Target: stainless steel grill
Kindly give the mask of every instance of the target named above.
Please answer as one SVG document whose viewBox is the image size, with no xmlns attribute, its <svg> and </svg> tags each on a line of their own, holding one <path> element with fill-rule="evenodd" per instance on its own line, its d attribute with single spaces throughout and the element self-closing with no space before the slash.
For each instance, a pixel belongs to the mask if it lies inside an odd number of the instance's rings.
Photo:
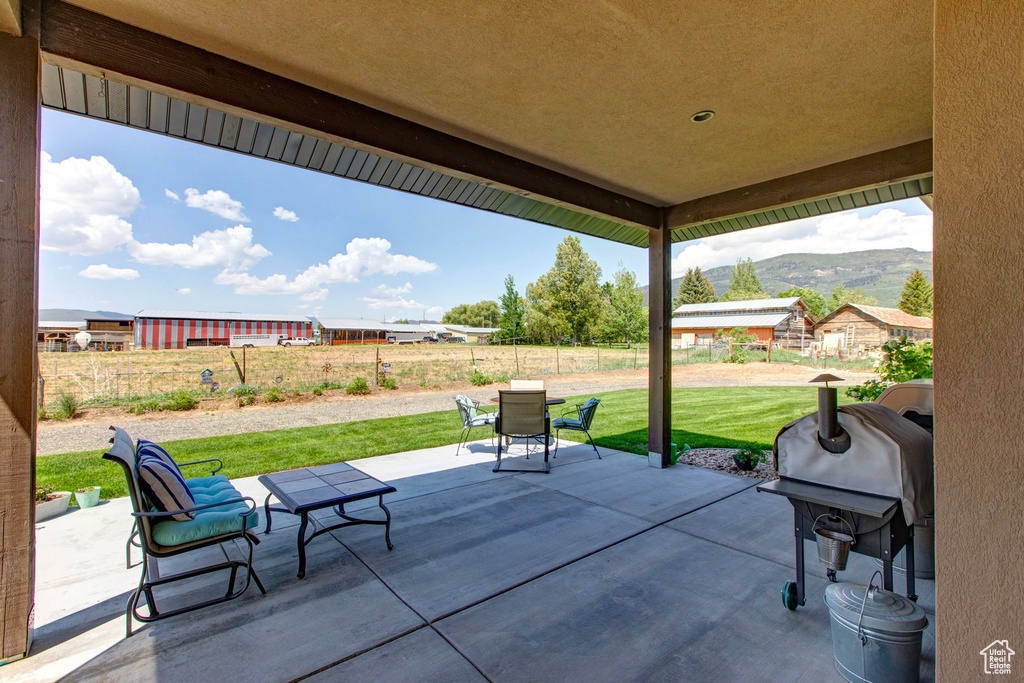
<svg viewBox="0 0 1024 683">
<path fill-rule="evenodd" d="M 773 454 L 780 480 L 756 487 L 760 491 L 786 496 L 794 507 L 794 531 L 796 539 L 796 582 L 788 582 L 783 590 L 783 601 L 790 610 L 804 604 L 804 540 L 816 540 L 815 529 L 843 534 L 852 532 L 850 551 L 882 560 L 884 589 L 892 590 L 892 559 L 906 547 L 907 596 L 916 600 L 914 580 L 913 524 L 934 512 L 932 448 L 931 433 L 891 409 L 879 404 L 859 404 L 837 407 L 836 390 L 826 384 L 839 378 L 824 374 L 812 381 L 827 382 L 819 391 L 819 410 L 783 426 L 776 438 Z M 828 579 L 836 581 L 836 568 L 827 568 Z"/>
</svg>

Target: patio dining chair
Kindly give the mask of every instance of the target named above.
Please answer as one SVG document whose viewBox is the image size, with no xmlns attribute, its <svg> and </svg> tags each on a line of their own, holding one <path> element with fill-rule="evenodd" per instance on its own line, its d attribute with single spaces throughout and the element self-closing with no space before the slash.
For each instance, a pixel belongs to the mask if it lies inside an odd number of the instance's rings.
<svg viewBox="0 0 1024 683">
<path fill-rule="evenodd" d="M 558 443 L 558 435 L 561 430 L 580 431 L 586 434 L 599 459 L 601 459 L 601 455 L 595 445 L 589 431 L 595 413 L 600 400 L 596 398 L 590 398 L 585 403 L 578 405 L 573 409 L 564 412 L 561 417 L 555 418 L 550 426 L 556 431 L 556 447 L 554 457 L 557 457 Z M 576 414 L 575 418 L 567 416 Z"/>
<path fill-rule="evenodd" d="M 499 394 L 499 411 L 495 423 L 495 432 L 498 438 L 496 453 L 496 463 L 492 472 L 549 472 L 549 439 L 551 431 L 551 421 L 546 409 L 546 392 L 542 390 L 538 391 L 509 391 L 501 390 Z M 544 460 L 543 469 L 505 469 L 501 468 L 502 450 L 502 437 L 510 439 L 525 439 L 528 451 L 531 439 L 543 439 L 544 451 Z"/>
<path fill-rule="evenodd" d="M 455 399 L 462 423 L 462 430 L 457 447 L 456 455 L 460 453 L 461 446 L 467 444 L 471 431 L 474 427 L 493 426 L 498 413 L 489 413 L 481 409 L 480 403 L 464 395 L 457 395 Z"/>
</svg>

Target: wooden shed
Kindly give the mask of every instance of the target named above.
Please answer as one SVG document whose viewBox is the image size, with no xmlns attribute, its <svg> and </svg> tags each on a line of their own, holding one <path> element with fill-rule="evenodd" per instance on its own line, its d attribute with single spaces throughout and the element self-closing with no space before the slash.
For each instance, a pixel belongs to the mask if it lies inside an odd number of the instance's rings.
<svg viewBox="0 0 1024 683">
<path fill-rule="evenodd" d="M 932 319 L 924 317 L 910 315 L 898 309 L 886 308 L 849 303 L 824 316 L 815 327 L 815 338 L 825 349 L 834 348 L 877 347 L 892 339 L 904 336 L 913 341 L 923 341 L 932 339 Z"/>
</svg>

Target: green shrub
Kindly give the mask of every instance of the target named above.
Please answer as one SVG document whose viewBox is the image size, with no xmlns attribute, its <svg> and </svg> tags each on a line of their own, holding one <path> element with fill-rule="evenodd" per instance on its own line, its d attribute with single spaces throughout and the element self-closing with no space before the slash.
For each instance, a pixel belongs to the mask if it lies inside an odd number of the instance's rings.
<svg viewBox="0 0 1024 683">
<path fill-rule="evenodd" d="M 391 377 L 386 377 L 382 383 L 383 388 L 387 390 L 393 390 L 397 388 L 397 383 L 395 379 Z"/>
<path fill-rule="evenodd" d="M 268 403 L 280 402 L 285 401 L 278 386 L 272 386 L 264 392 L 264 400 Z"/>
<path fill-rule="evenodd" d="M 765 460 L 765 456 L 764 451 L 749 444 L 743 446 L 735 453 L 733 457 L 740 462 L 745 464 L 752 469 L 756 467 L 760 463 Z"/>
<path fill-rule="evenodd" d="M 293 391 L 292 396 L 295 397 L 301 397 L 302 395 L 301 391 L 297 389 Z"/>
<path fill-rule="evenodd" d="M 171 395 L 167 402 L 159 406 L 161 410 L 184 411 L 192 410 L 199 404 L 199 400 L 187 390 L 178 390 Z"/>
<path fill-rule="evenodd" d="M 356 394 L 363 395 L 371 393 L 367 380 L 363 377 L 355 377 L 345 388 L 346 394 Z"/>
<path fill-rule="evenodd" d="M 322 387 L 318 385 L 319 386 L 315 386 L 312 390 L 312 393 L 316 396 L 322 396 L 324 391 Z"/>
<path fill-rule="evenodd" d="M 72 419 L 77 415 L 80 405 L 79 399 L 71 393 L 61 392 L 58 397 L 55 415 L 58 419 Z"/>
<path fill-rule="evenodd" d="M 863 385 L 851 387 L 846 390 L 846 395 L 860 402 L 874 401 L 888 386 L 916 379 L 933 378 L 933 347 L 929 341 L 918 344 L 907 340 L 906 336 L 901 336 L 882 345 L 883 359 L 876 369 L 879 376 L 879 380 L 869 380 Z"/>
<path fill-rule="evenodd" d="M 161 408 L 160 402 L 155 399 L 135 401 L 128 406 L 127 411 L 133 414 L 140 415 L 149 412 L 159 411 Z"/>
<path fill-rule="evenodd" d="M 488 385 L 493 383 L 493 379 L 490 377 L 483 374 L 478 370 L 474 370 L 474 371 L 470 378 L 470 382 L 475 386 L 483 386 Z"/>
<path fill-rule="evenodd" d="M 36 488 L 35 493 L 35 502 L 45 502 L 54 492 L 56 488 L 52 485 L 43 485 Z"/>
<path fill-rule="evenodd" d="M 241 407 L 254 404 L 256 400 L 256 391 L 255 387 L 243 384 L 233 389 L 237 405 Z"/>
</svg>

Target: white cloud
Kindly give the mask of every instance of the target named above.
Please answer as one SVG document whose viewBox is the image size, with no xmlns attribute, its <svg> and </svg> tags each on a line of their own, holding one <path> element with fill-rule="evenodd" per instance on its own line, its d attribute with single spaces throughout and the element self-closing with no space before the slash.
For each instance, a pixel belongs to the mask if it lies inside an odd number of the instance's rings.
<svg viewBox="0 0 1024 683">
<path fill-rule="evenodd" d="M 175 201 L 180 201 L 180 196 L 176 193 L 170 190 L 165 188 L 164 192 L 165 196 Z"/>
<path fill-rule="evenodd" d="M 299 219 L 297 215 L 294 211 L 287 210 L 280 206 L 278 206 L 273 210 L 273 215 L 281 220 L 291 222 L 297 222 Z"/>
<path fill-rule="evenodd" d="M 90 279 L 105 280 L 132 280 L 139 277 L 139 272 L 133 269 L 127 268 L 115 268 L 105 264 L 94 264 L 87 267 L 83 270 L 79 272 L 79 275 Z"/>
<path fill-rule="evenodd" d="M 201 195 L 196 188 L 188 188 L 184 191 L 186 196 L 185 204 L 190 207 L 202 209 L 210 212 L 229 220 L 246 222 L 250 220 L 243 213 L 243 206 L 240 201 L 232 199 L 229 194 L 221 190 L 209 190 Z"/>
<path fill-rule="evenodd" d="M 437 265 L 413 256 L 390 253 L 391 243 L 384 238 L 356 238 L 347 243 L 345 253 L 338 253 L 325 264 L 321 263 L 308 268 L 289 282 L 287 275 L 275 274 L 262 279 L 247 273 L 222 271 L 214 280 L 217 284 L 234 286 L 237 294 L 285 294 L 302 295 L 304 301 L 320 300 L 326 297 L 328 291 L 322 287 L 327 284 L 358 282 L 360 276 L 382 273 L 392 275 L 400 273 L 421 274 L 435 270 Z"/>
<path fill-rule="evenodd" d="M 206 267 L 218 267 L 230 272 L 249 268 L 272 253 L 261 245 L 253 243 L 253 233 L 251 228 L 240 225 L 228 229 L 204 232 L 197 236 L 193 236 L 191 244 L 141 243 L 133 240 L 128 245 L 128 251 L 137 261 L 150 265 L 177 265 L 191 269 Z"/>
<path fill-rule="evenodd" d="M 184 288 L 180 288 L 176 289 L 176 292 L 183 295 L 188 295 L 192 292 L 191 288 L 185 287 Z"/>
<path fill-rule="evenodd" d="M 907 215 L 898 209 L 888 208 L 867 217 L 853 211 L 799 220 L 687 242 L 685 248 L 672 260 L 673 277 L 680 277 L 690 268 L 696 266 L 706 269 L 724 265 L 733 265 L 738 258 L 751 258 L 756 261 L 788 253 L 842 253 L 875 249 L 910 248 L 927 251 L 932 249 L 932 215 Z"/>
<path fill-rule="evenodd" d="M 101 156 L 94 156 L 87 160 L 73 157 L 54 163 L 48 152 L 41 154 L 40 203 L 41 245 L 43 249 L 85 255 L 108 253 L 129 241 L 132 236 L 132 225 L 125 219 L 137 208 L 141 195 L 130 179 L 119 173 L 109 161 Z"/>
<path fill-rule="evenodd" d="M 368 308 L 376 310 L 385 309 L 418 310 L 423 311 L 430 316 L 439 315 L 444 312 L 441 306 L 431 306 L 400 296 L 403 294 L 411 292 L 412 286 L 409 282 L 399 288 L 388 288 L 384 285 L 380 285 L 372 291 L 370 296 L 360 298 L 359 300 L 367 303 Z"/>
</svg>

